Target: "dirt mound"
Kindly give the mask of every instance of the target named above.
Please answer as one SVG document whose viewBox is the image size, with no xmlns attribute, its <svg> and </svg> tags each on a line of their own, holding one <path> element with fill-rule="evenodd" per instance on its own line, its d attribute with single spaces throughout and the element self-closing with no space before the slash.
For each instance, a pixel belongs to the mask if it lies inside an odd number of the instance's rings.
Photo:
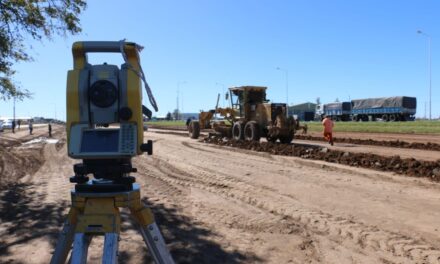
<svg viewBox="0 0 440 264">
<path fill-rule="evenodd" d="M 36 133 L 33 135 L 26 135 L 22 137 L 14 139 L 15 138 L 5 137 L 1 139 L 0 146 L 0 190 L 6 187 L 11 183 L 15 183 L 20 179 L 28 175 L 32 175 L 45 163 L 44 152 L 44 146 L 51 141 L 55 142 L 57 150 L 61 149 L 65 142 L 65 134 L 62 130 L 62 127 L 56 126 L 53 134 L 53 138 L 46 138 L 44 133 Z"/>
<path fill-rule="evenodd" d="M 364 168 L 393 172 L 400 174 L 417 177 L 426 177 L 436 181 L 440 181 L 440 160 L 435 162 L 427 161 L 420 161 L 413 159 L 403 159 L 398 156 L 387 157 L 374 154 L 364 153 L 354 153 L 335 150 L 314 146 L 295 144 L 286 144 L 266 142 L 251 142 L 230 140 L 211 137 L 213 138 L 203 138 L 203 142 L 225 146 L 234 147 L 261 152 L 266 152 L 277 155 L 291 156 L 300 157 L 306 159 L 321 160 L 329 162 Z"/>
<path fill-rule="evenodd" d="M 64 137 L 60 139 L 55 145 L 57 151 L 61 150 L 64 146 L 65 145 L 67 140 L 66 139 L 65 137 Z"/>
<path fill-rule="evenodd" d="M 25 148 L 5 147 L 0 145 L 0 189 L 4 187 L 8 184 L 14 182 L 23 177 L 27 175 L 33 175 L 41 166 L 44 162 L 43 148 L 42 145 L 33 147 Z"/>
<path fill-rule="evenodd" d="M 187 127 L 185 126 L 171 126 L 163 125 L 165 126 L 157 125 L 151 125 L 147 123 L 149 128 L 160 129 L 168 130 L 183 131 L 187 131 Z"/>
<path fill-rule="evenodd" d="M 188 132 L 179 132 L 176 130 L 172 130 L 168 131 L 154 131 L 153 133 L 161 134 L 165 134 L 174 135 L 188 137 Z"/>
<path fill-rule="evenodd" d="M 428 142 L 426 143 L 412 142 L 408 142 L 397 140 L 389 141 L 391 140 L 377 140 L 367 139 L 345 138 L 334 138 L 334 141 L 340 143 L 345 143 L 363 145 L 383 146 L 390 147 L 403 148 L 416 149 L 429 150 L 440 151 L 440 144 Z M 308 135 L 295 135 L 295 139 L 306 140 L 321 141 L 325 140 L 321 137 L 312 136 Z"/>
</svg>

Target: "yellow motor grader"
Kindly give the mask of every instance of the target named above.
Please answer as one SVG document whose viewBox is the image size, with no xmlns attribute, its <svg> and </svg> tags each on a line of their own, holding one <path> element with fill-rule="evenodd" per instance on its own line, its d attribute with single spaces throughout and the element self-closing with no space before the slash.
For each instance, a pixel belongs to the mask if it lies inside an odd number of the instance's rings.
<svg viewBox="0 0 440 264">
<path fill-rule="evenodd" d="M 283 143 L 290 143 L 294 136 L 297 124 L 293 118 L 286 115 L 286 104 L 282 103 L 271 103 L 266 98 L 266 91 L 267 87 L 257 86 L 243 86 L 229 88 L 229 93 L 227 98 L 230 98 L 231 107 L 225 108 L 216 108 L 207 112 L 201 112 L 199 116 L 199 120 L 193 120 L 188 125 L 189 136 L 192 138 L 198 138 L 201 130 L 206 130 L 211 133 L 214 133 L 223 137 L 232 138 L 236 140 L 259 141 L 261 137 L 265 137 L 269 141 L 274 142 L 279 139 Z M 214 120 L 217 113 L 224 119 L 222 120 Z"/>
</svg>

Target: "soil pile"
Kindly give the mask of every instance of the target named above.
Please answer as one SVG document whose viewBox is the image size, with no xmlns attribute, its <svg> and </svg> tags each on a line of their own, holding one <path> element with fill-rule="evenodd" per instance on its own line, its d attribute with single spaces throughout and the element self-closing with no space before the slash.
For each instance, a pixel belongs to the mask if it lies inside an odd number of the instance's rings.
<svg viewBox="0 0 440 264">
<path fill-rule="evenodd" d="M 56 142 L 57 147 L 61 148 L 65 141 L 64 127 L 60 126 L 54 126 L 53 137 L 52 139 L 47 138 L 46 130 L 40 128 L 36 129 L 34 135 L 28 135 L 27 132 L 20 137 L 14 138 L 10 136 L 3 136 L 0 141 L 0 190 L 12 183 L 17 183 L 18 180 L 28 175 L 33 175 L 44 164 L 45 160 L 43 153 L 44 147 L 47 143 Z M 58 139 L 63 138 L 63 141 Z"/>
<path fill-rule="evenodd" d="M 412 142 L 408 142 L 397 140 L 389 141 L 391 140 L 377 140 L 367 139 L 345 138 L 334 138 L 334 141 L 340 143 L 345 143 L 361 145 L 366 145 L 381 146 L 401 148 L 417 149 L 428 150 L 440 151 L 440 144 L 428 142 L 426 143 Z M 307 135 L 295 135 L 295 139 L 306 140 L 320 141 L 324 141 L 323 137 L 319 137 Z"/>
<path fill-rule="evenodd" d="M 28 147 L 7 147 L 0 145 L 0 189 L 6 185 L 10 183 L 16 182 L 21 178 L 27 175 L 33 175 L 40 167 L 44 163 L 43 150 L 43 144 L 39 144 L 34 146 Z"/>
<path fill-rule="evenodd" d="M 440 160 L 434 162 L 428 161 L 420 161 L 413 159 L 403 159 L 398 156 L 387 157 L 368 153 L 356 153 L 346 152 L 315 146 L 296 144 L 286 144 L 266 142 L 252 142 L 231 140 L 211 137 L 203 139 L 204 142 L 222 146 L 226 146 L 262 152 L 267 152 L 275 155 L 279 155 L 300 157 L 306 159 L 321 160 L 329 162 L 364 168 L 393 172 L 400 174 L 417 177 L 426 177 L 436 181 L 440 181 Z"/>
</svg>

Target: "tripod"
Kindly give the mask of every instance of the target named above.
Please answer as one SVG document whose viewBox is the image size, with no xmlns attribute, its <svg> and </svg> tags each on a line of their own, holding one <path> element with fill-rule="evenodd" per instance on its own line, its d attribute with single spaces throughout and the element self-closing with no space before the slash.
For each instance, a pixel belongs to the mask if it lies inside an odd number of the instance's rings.
<svg viewBox="0 0 440 264">
<path fill-rule="evenodd" d="M 129 208 L 132 215 L 138 223 L 140 232 L 149 251 L 155 262 L 159 264 L 173 264 L 174 262 L 166 247 L 166 245 L 152 214 L 151 210 L 143 205 L 140 199 L 140 189 L 138 184 L 126 182 L 134 181 L 134 177 L 123 177 L 123 183 L 105 179 L 91 180 L 89 182 L 87 177 L 77 173 L 74 177 L 71 177 L 71 182 L 77 182 L 75 189 L 71 191 L 71 198 L 72 204 L 68 215 L 58 239 L 56 247 L 50 263 L 55 264 L 65 263 L 73 242 L 73 247 L 71 255 L 71 263 L 75 264 L 86 263 L 88 250 L 89 245 L 93 236 L 98 235 L 104 235 L 104 244 L 102 262 L 104 264 L 117 263 L 118 242 L 121 225 L 121 220 L 119 209 L 121 207 Z M 84 164 L 77 164 L 75 168 L 76 173 L 84 169 Z M 129 170 L 133 171 L 130 163 Z"/>
</svg>

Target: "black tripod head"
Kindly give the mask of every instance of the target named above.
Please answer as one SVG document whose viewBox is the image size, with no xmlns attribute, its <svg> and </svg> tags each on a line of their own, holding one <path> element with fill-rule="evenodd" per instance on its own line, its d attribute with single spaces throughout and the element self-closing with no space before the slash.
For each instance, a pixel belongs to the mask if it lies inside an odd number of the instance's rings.
<svg viewBox="0 0 440 264">
<path fill-rule="evenodd" d="M 137 172 L 137 169 L 132 167 L 131 158 L 121 158 L 119 159 L 89 159 L 85 160 L 81 163 L 74 165 L 75 176 L 70 177 L 70 182 L 76 183 L 75 188 L 76 192 L 100 192 L 125 191 L 132 190 L 132 185 L 135 181 L 135 177 L 128 175 L 131 173 Z M 93 174 L 94 179 L 89 180 L 88 174 Z"/>
</svg>

